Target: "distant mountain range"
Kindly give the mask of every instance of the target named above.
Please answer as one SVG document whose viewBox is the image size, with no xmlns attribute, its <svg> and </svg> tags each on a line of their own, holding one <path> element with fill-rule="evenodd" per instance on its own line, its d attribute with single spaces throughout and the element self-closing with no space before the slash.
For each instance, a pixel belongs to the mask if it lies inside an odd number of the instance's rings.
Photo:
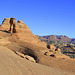
<svg viewBox="0 0 75 75">
<path fill-rule="evenodd" d="M 70 57 L 71 58 L 75 58 L 75 39 L 74 38 L 70 38 L 66 36 L 62 35 L 61 36 L 59 35 L 54 35 L 42 36 L 38 36 L 37 34 L 37 38 L 41 40 L 42 41 L 46 42 L 48 45 L 53 44 L 56 48 L 60 48 L 62 53 Z"/>
<path fill-rule="evenodd" d="M 46 40 L 51 41 L 51 40 L 56 41 L 62 41 L 67 42 L 71 42 L 75 41 L 74 37 L 73 39 L 63 35 L 59 36 L 61 35 L 54 35 L 42 36 L 36 35 L 38 39 L 42 40 Z"/>
</svg>

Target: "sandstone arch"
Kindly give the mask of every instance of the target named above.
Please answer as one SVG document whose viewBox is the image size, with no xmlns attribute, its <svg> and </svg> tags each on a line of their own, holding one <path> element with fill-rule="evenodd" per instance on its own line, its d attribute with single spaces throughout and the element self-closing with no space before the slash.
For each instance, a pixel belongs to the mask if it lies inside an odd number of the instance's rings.
<svg viewBox="0 0 75 75">
<path fill-rule="evenodd" d="M 8 30 L 12 33 L 16 33 L 16 26 L 17 22 L 16 24 L 16 18 L 10 18 L 10 30 Z M 12 28 L 13 25 L 13 30 Z"/>
</svg>

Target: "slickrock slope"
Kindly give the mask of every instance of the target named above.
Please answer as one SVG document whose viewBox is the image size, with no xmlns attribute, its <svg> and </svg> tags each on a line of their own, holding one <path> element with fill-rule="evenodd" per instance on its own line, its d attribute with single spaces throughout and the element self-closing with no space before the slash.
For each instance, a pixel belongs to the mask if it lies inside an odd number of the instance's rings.
<svg viewBox="0 0 75 75">
<path fill-rule="evenodd" d="M 15 52 L 13 52 L 7 48 L 5 47 L 0 46 L 0 75 L 64 75 L 67 73 L 64 73 L 55 69 L 42 65 L 30 62 L 22 58 L 21 58 L 15 54 L 13 53 Z"/>
</svg>

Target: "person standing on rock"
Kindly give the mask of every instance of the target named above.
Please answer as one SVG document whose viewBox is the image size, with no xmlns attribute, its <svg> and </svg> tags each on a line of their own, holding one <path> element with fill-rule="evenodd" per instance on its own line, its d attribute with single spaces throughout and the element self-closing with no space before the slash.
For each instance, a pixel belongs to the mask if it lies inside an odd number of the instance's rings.
<svg viewBox="0 0 75 75">
<path fill-rule="evenodd" d="M 10 30 L 8 30 L 12 33 L 16 33 L 16 18 L 10 18 Z M 12 28 L 13 25 L 13 30 Z"/>
</svg>

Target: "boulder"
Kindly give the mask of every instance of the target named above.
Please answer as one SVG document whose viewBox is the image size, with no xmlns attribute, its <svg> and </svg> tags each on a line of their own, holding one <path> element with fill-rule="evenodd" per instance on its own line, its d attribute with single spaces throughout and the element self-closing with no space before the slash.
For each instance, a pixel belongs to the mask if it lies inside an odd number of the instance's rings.
<svg viewBox="0 0 75 75">
<path fill-rule="evenodd" d="M 35 59 L 32 57 L 28 55 L 25 55 L 25 57 L 26 59 L 35 63 L 36 63 Z"/>
<path fill-rule="evenodd" d="M 17 51 L 14 52 L 19 56 L 23 58 L 25 58 L 30 61 L 33 62 L 37 63 L 36 62 L 35 59 L 32 57 L 28 55 L 25 55 Z"/>
<path fill-rule="evenodd" d="M 17 23 L 25 24 L 24 23 L 24 22 L 20 20 L 19 19 Z"/>
<path fill-rule="evenodd" d="M 43 54 L 49 56 L 53 54 L 53 52 L 46 52 Z"/>
<path fill-rule="evenodd" d="M 25 57 L 24 54 L 21 53 L 17 51 L 14 52 L 19 56 L 23 58 Z"/>
<path fill-rule="evenodd" d="M 57 48 L 55 49 L 55 53 L 59 54 L 63 54 L 61 52 L 61 49 Z"/>
<path fill-rule="evenodd" d="M 45 55 L 57 58 L 64 58 L 62 59 L 70 58 L 70 57 L 65 55 L 61 53 L 61 49 L 57 48 L 52 45 L 48 45 L 50 46 L 50 50 L 44 53 L 44 55 Z"/>
<path fill-rule="evenodd" d="M 47 48 L 53 51 L 55 51 L 56 47 L 52 44 L 48 45 L 47 44 Z"/>
</svg>

